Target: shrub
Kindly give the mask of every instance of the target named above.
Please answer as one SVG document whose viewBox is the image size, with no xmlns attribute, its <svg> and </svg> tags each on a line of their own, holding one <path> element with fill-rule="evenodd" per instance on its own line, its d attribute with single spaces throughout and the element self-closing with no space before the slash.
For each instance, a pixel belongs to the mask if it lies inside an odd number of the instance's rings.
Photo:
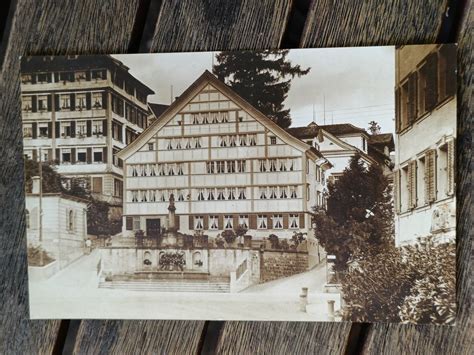
<svg viewBox="0 0 474 355">
<path fill-rule="evenodd" d="M 280 243 L 279 247 L 284 250 L 289 250 L 290 246 L 287 240 L 286 239 L 282 239 Z"/>
<path fill-rule="evenodd" d="M 280 247 L 279 239 L 277 235 L 273 234 L 270 234 L 268 238 L 270 241 L 272 250 L 273 249 L 279 249 Z"/>
<path fill-rule="evenodd" d="M 41 247 L 28 246 L 27 252 L 28 254 L 28 265 L 31 266 L 43 266 L 48 264 L 56 260 L 52 258 L 46 251 L 41 249 Z M 43 260 L 43 264 L 41 264 L 41 255 L 42 253 Z"/>
<path fill-rule="evenodd" d="M 226 230 L 222 232 L 222 236 L 225 240 L 227 244 L 232 244 L 236 239 L 236 235 L 234 231 L 232 230 Z"/>
</svg>

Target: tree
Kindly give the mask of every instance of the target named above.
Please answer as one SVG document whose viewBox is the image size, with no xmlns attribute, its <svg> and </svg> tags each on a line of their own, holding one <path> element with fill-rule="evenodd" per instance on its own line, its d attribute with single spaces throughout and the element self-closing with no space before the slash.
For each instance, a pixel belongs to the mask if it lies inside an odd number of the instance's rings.
<svg viewBox="0 0 474 355">
<path fill-rule="evenodd" d="M 256 108 L 283 128 L 291 126 L 290 109 L 284 109 L 283 104 L 289 92 L 292 78 L 306 75 L 311 68 L 303 69 L 298 65 L 293 65 L 287 58 L 289 50 L 267 50 L 263 51 L 253 51 L 221 52 L 216 55 L 217 63 L 213 68 L 213 73 Z"/>
<path fill-rule="evenodd" d="M 381 134 L 380 133 L 381 128 L 380 126 L 376 121 L 372 121 L 370 122 L 369 123 L 369 132 L 373 135 Z"/>
<path fill-rule="evenodd" d="M 336 254 L 335 271 L 346 271 L 348 262 L 360 250 L 371 250 L 375 252 L 393 242 L 393 214 L 392 201 L 390 193 L 391 188 L 380 167 L 374 164 L 367 168 L 361 159 L 360 155 L 356 155 L 351 159 L 350 164 L 338 181 L 328 185 L 329 195 L 327 202 L 327 210 L 319 209 L 315 211 L 314 221 L 316 225 L 316 232 L 321 244 L 329 254 Z"/>
</svg>

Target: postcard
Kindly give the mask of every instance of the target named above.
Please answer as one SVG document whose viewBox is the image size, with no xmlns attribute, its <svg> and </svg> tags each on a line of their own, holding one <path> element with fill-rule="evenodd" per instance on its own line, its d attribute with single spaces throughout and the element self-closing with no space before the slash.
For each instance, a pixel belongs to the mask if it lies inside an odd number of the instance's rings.
<svg viewBox="0 0 474 355">
<path fill-rule="evenodd" d="M 118 55 L 23 56 L 21 68 L 21 96 L 26 196 L 25 213 L 27 236 L 30 315 L 32 319 L 174 319 L 383 322 L 454 324 L 456 314 L 455 285 L 456 174 L 456 44 L 410 46 Z"/>
</svg>

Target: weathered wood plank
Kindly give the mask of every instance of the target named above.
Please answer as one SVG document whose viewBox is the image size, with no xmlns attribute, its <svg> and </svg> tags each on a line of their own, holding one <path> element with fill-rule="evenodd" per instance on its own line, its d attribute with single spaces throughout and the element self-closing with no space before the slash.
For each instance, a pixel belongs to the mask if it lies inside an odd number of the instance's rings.
<svg viewBox="0 0 474 355">
<path fill-rule="evenodd" d="M 74 350 L 74 354 L 129 354 L 133 353 L 140 354 L 160 353 L 163 354 L 193 354 L 197 353 L 202 331 L 205 322 L 197 321 L 83 321 L 80 326 L 76 343 Z"/>
<path fill-rule="evenodd" d="M 98 2 L 93 0 L 77 1 L 56 1 L 52 0 L 37 2 L 26 0 L 18 0 L 11 6 L 16 6 L 9 33 L 7 46 L 0 76 L 0 91 L 2 96 L 0 102 L 0 271 L 0 353 L 10 354 L 23 353 L 51 353 L 61 321 L 30 321 L 28 311 L 26 244 L 25 232 L 21 115 L 20 106 L 19 55 L 49 53 L 53 54 L 103 52 L 119 52 L 127 49 L 131 30 L 138 1 L 104 1 Z"/>
<path fill-rule="evenodd" d="M 292 1 L 284 0 L 262 0 L 258 1 L 250 0 L 235 1 L 231 0 L 220 1 L 216 0 L 204 0 L 198 1 L 188 0 L 186 1 L 164 1 L 158 18 L 153 38 L 151 42 L 151 51 L 165 52 L 203 50 L 222 50 L 268 48 L 278 48 L 284 32 Z"/>
<path fill-rule="evenodd" d="M 402 353 L 419 354 L 474 354 L 474 318 L 470 309 L 472 297 L 472 276 L 470 268 L 472 257 L 472 231 L 471 194 L 472 190 L 471 181 L 471 166 L 472 152 L 471 147 L 473 130 L 472 121 L 474 104 L 473 97 L 473 53 L 474 49 L 473 40 L 474 16 L 472 8 L 467 11 L 468 16 L 460 33 L 458 55 L 458 142 L 457 152 L 458 180 L 457 205 L 458 211 L 457 240 L 457 291 L 458 313 L 456 326 L 433 326 L 377 325 L 373 325 L 369 331 L 364 350 L 364 354 L 398 354 Z"/>
<path fill-rule="evenodd" d="M 355 46 L 434 43 L 440 30 L 444 12 L 448 1 L 424 0 L 420 1 L 412 0 L 394 0 L 390 1 L 366 0 L 355 2 L 351 0 L 314 0 L 311 6 L 301 41 L 301 47 L 322 47 Z"/>
<path fill-rule="evenodd" d="M 317 323 L 295 322 L 226 322 L 219 339 L 217 350 L 217 354 L 259 354 L 263 353 L 274 354 L 343 354 L 345 350 L 348 339 L 351 326 L 350 323 Z"/>
</svg>

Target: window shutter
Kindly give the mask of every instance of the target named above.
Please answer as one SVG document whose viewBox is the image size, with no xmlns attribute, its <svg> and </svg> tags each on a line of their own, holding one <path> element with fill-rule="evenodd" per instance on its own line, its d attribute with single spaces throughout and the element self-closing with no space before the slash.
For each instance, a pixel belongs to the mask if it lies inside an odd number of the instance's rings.
<svg viewBox="0 0 474 355">
<path fill-rule="evenodd" d="M 457 77 L 456 73 L 457 69 L 457 49 L 456 45 L 452 44 L 442 46 L 445 52 L 446 64 L 446 96 L 452 96 L 456 95 L 457 89 Z"/>
<path fill-rule="evenodd" d="M 89 92 L 87 93 L 86 94 L 86 109 L 89 110 L 91 109 L 91 93 Z"/>
<path fill-rule="evenodd" d="M 302 212 L 299 216 L 299 228 L 305 228 L 305 214 L 303 213 Z"/>
<path fill-rule="evenodd" d="M 249 228 L 254 230 L 257 229 L 257 215 L 253 214 L 252 214 L 250 215 L 249 216 Z"/>
<path fill-rule="evenodd" d="M 416 166 L 416 161 L 411 161 L 408 166 L 408 183 L 409 207 L 412 209 L 416 207 L 417 203 L 417 198 L 416 187 L 417 183 L 416 174 L 417 164 Z"/>
<path fill-rule="evenodd" d="M 289 227 L 289 215 L 288 213 L 284 213 L 283 216 L 283 227 L 284 229 L 288 229 Z"/>
<path fill-rule="evenodd" d="M 86 120 L 86 133 L 88 137 L 91 137 L 92 133 L 92 121 L 88 120 L 87 122 Z"/>
<path fill-rule="evenodd" d="M 61 160 L 60 157 L 60 150 L 61 149 L 57 148 L 55 150 L 55 160 L 59 162 Z"/>
<path fill-rule="evenodd" d="M 37 98 L 34 94 L 32 97 L 32 112 L 37 112 Z"/>
<path fill-rule="evenodd" d="M 218 218 L 218 228 L 219 230 L 223 230 L 224 228 L 224 222 L 223 215 L 219 215 Z"/>
<path fill-rule="evenodd" d="M 394 173 L 394 205 L 395 211 L 397 214 L 400 213 L 400 170 L 396 170 Z"/>
<path fill-rule="evenodd" d="M 415 72 L 410 75 L 408 82 L 408 108 L 407 106 L 408 112 L 408 124 L 412 124 L 416 119 L 417 115 L 417 72 Z"/>
<path fill-rule="evenodd" d="M 105 109 L 107 109 L 108 102 L 107 99 L 108 96 L 106 91 L 105 90 L 102 94 L 102 107 Z"/>
<path fill-rule="evenodd" d="M 70 110 L 73 111 L 75 110 L 75 95 L 76 94 L 72 93 L 70 95 Z"/>
<path fill-rule="evenodd" d="M 133 218 L 131 217 L 126 217 L 126 230 L 133 230 Z"/>
<path fill-rule="evenodd" d="M 427 82 L 426 87 L 425 101 L 427 110 L 432 110 L 436 106 L 438 98 L 438 75 L 437 64 L 438 62 L 437 57 L 437 53 L 433 53 L 428 57 L 426 65 L 426 77 L 427 75 L 426 82 Z"/>
<path fill-rule="evenodd" d="M 86 72 L 86 80 L 89 81 L 91 80 L 91 71 L 89 70 L 87 71 Z"/>
<path fill-rule="evenodd" d="M 427 151 L 425 159 L 425 177 L 426 181 L 425 186 L 426 189 L 425 194 L 427 203 L 430 203 L 436 200 L 436 150 L 432 149 L 432 150 Z"/>
<path fill-rule="evenodd" d="M 32 138 L 37 138 L 37 124 L 38 123 L 34 122 L 32 124 Z"/>
<path fill-rule="evenodd" d="M 398 87 L 395 91 L 395 105 L 396 123 L 396 133 L 399 133 L 401 129 L 401 119 L 400 100 L 400 90 Z"/>
<path fill-rule="evenodd" d="M 75 121 L 71 121 L 71 130 L 70 134 L 71 138 L 74 138 L 76 135 L 76 123 Z"/>
<path fill-rule="evenodd" d="M 48 122 L 48 137 L 51 138 L 52 138 L 52 122 Z"/>
<path fill-rule="evenodd" d="M 104 147 L 103 150 L 103 162 L 106 163 L 107 163 L 107 147 Z"/>
<path fill-rule="evenodd" d="M 204 230 L 208 230 L 209 228 L 209 215 L 204 215 L 203 218 L 204 218 L 203 223 L 203 228 Z"/>
<path fill-rule="evenodd" d="M 448 187 L 447 194 L 450 195 L 454 195 L 455 191 L 455 155 L 456 151 L 455 146 L 456 148 L 455 143 L 454 139 L 447 142 L 447 167 Z"/>
<path fill-rule="evenodd" d="M 55 122 L 55 137 L 58 138 L 60 137 L 60 122 Z"/>
<path fill-rule="evenodd" d="M 71 148 L 71 163 L 74 164 L 76 163 L 76 148 Z"/>
<path fill-rule="evenodd" d="M 55 111 L 60 111 L 60 99 L 59 95 L 54 95 L 55 109 Z"/>
<path fill-rule="evenodd" d="M 273 229 L 273 225 L 272 221 L 273 223 L 272 215 L 267 215 L 267 229 Z"/>
<path fill-rule="evenodd" d="M 86 153 L 86 160 L 88 164 L 91 164 L 92 162 L 92 148 L 87 148 Z"/>
<path fill-rule="evenodd" d="M 52 111 L 52 95 L 48 95 L 47 98 L 47 109 L 48 111 Z"/>
<path fill-rule="evenodd" d="M 103 119 L 103 125 L 102 134 L 103 136 L 107 136 L 108 125 L 107 120 L 106 118 L 104 121 Z"/>
<path fill-rule="evenodd" d="M 188 219 L 189 226 L 189 230 L 194 230 L 194 220 L 193 215 L 189 215 L 189 221 Z"/>
</svg>

